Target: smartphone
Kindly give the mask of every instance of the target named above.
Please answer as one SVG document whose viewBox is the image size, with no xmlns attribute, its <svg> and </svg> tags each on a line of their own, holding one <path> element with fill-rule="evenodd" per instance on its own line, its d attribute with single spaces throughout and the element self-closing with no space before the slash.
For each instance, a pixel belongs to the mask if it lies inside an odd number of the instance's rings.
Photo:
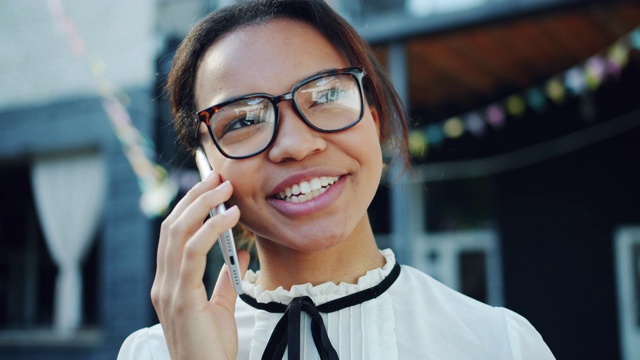
<svg viewBox="0 0 640 360">
<path fill-rule="evenodd" d="M 242 281 L 240 268 L 238 262 L 238 258 L 233 235 L 231 228 L 219 235 L 218 242 L 222 251 L 223 257 L 229 271 L 228 270 L 235 292 L 239 295 L 243 293 L 241 282 Z M 205 179 L 212 171 L 212 170 L 205 153 L 200 147 L 196 152 L 195 158 L 197 167 L 199 171 L 201 179 Z M 213 210 L 210 211 L 210 216 L 212 217 L 217 214 L 223 214 L 226 210 L 225 205 L 222 203 Z"/>
</svg>

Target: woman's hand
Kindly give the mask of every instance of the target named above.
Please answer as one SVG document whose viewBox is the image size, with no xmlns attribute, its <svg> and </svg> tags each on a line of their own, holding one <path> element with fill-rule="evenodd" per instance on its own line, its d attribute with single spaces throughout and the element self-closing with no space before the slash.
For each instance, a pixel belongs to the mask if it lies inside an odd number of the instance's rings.
<svg viewBox="0 0 640 360">
<path fill-rule="evenodd" d="M 210 176 L 192 188 L 177 205 L 162 224 L 158 248 L 156 276 L 151 291 L 152 301 L 161 323 L 172 359 L 236 359 L 238 345 L 237 332 L 234 315 L 236 298 L 225 264 L 222 269 L 216 283 L 211 299 L 208 299 L 203 280 L 208 253 L 221 233 L 237 224 L 240 216 L 239 209 L 235 206 L 230 208 L 223 214 L 214 216 L 203 223 L 210 210 L 230 198 L 233 190 L 230 182 L 220 183 L 219 176 L 213 171 Z M 249 256 L 245 250 L 238 254 L 243 275 L 248 266 Z"/>
</svg>

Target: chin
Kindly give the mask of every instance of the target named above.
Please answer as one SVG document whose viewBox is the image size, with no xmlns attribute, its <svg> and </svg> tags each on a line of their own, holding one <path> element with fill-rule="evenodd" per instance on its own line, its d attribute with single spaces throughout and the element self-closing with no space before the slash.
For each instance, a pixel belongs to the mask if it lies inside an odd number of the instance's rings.
<svg viewBox="0 0 640 360">
<path fill-rule="evenodd" d="M 281 236 L 276 238 L 279 240 L 271 240 L 270 237 L 257 236 L 258 242 L 268 242 L 278 247 L 289 249 L 294 251 L 307 252 L 325 251 L 334 247 L 340 244 L 346 240 L 347 236 L 343 234 L 326 234 L 319 235 L 320 232 L 311 232 L 310 234 L 306 235 L 291 234 L 291 236 Z"/>
</svg>

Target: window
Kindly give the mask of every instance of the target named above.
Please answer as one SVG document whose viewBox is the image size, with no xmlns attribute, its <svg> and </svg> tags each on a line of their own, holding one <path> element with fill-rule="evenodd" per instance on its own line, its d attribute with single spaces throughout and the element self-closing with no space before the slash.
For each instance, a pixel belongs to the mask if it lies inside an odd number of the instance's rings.
<svg viewBox="0 0 640 360">
<path fill-rule="evenodd" d="M 636 359 L 640 358 L 640 226 L 624 226 L 617 229 L 614 236 L 615 242 L 615 254 L 617 285 L 618 299 L 619 327 L 621 335 L 621 350 L 625 359 Z"/>
<path fill-rule="evenodd" d="M 48 251 L 37 215 L 32 192 L 29 166 L 25 164 L 0 167 L 0 176 L 3 180 L 3 186 L 0 190 L 0 274 L 0 344 L 4 344 L 3 334 L 25 331 L 27 335 L 30 331 L 51 329 L 53 320 L 53 302 L 56 277 L 58 270 Z M 83 326 L 92 326 L 98 322 L 97 302 L 98 267 L 99 261 L 97 240 L 83 263 Z"/>
<path fill-rule="evenodd" d="M 468 231 L 454 231 L 425 233 L 418 236 L 413 246 L 413 265 L 450 287 L 478 300 L 494 306 L 503 306 L 503 300 L 501 257 L 498 236 L 493 230 L 472 230 Z"/>
</svg>

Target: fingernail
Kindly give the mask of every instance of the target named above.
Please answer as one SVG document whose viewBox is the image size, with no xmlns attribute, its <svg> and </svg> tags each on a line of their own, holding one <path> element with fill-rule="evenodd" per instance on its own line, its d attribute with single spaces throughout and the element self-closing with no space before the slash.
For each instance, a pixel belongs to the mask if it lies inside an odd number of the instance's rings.
<svg viewBox="0 0 640 360">
<path fill-rule="evenodd" d="M 230 211 L 233 212 L 236 213 L 234 212 L 239 212 L 239 209 L 237 205 L 235 205 L 233 206 L 226 211 Z"/>
<path fill-rule="evenodd" d="M 214 171 L 211 171 L 205 178 L 205 180 L 210 179 L 216 174 Z"/>
</svg>

